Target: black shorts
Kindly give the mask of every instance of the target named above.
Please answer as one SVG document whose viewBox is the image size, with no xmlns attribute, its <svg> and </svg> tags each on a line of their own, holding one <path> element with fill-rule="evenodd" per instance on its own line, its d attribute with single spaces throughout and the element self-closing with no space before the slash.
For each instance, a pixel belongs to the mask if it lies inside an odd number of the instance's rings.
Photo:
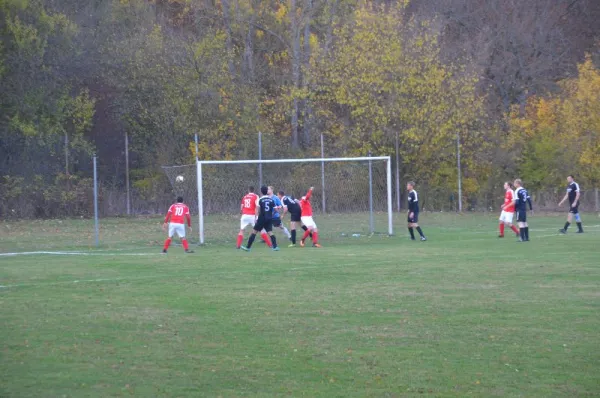
<svg viewBox="0 0 600 398">
<path fill-rule="evenodd" d="M 408 214 L 407 221 L 409 223 L 418 223 L 419 212 L 414 212 L 413 215 L 413 217 L 410 217 L 410 213 Z"/>
<path fill-rule="evenodd" d="M 577 214 L 579 213 L 578 209 L 578 205 L 574 207 L 570 207 L 569 212 L 569 213 L 573 214 Z"/>
<path fill-rule="evenodd" d="M 271 219 L 267 219 L 261 218 L 259 217 L 256 222 L 253 228 L 256 231 L 262 231 L 263 229 L 267 232 L 271 232 L 272 230 L 273 224 L 273 220 Z"/>
<path fill-rule="evenodd" d="M 527 222 L 527 220 L 526 211 L 517 210 L 516 213 L 517 218 L 517 222 L 521 222 L 523 223 Z"/>
<path fill-rule="evenodd" d="M 294 222 L 301 222 L 301 212 L 299 211 L 297 212 L 290 212 L 291 217 L 291 221 Z"/>
<path fill-rule="evenodd" d="M 272 226 L 275 227 L 280 227 L 282 223 L 282 222 L 281 218 L 273 218 L 272 221 Z"/>
</svg>

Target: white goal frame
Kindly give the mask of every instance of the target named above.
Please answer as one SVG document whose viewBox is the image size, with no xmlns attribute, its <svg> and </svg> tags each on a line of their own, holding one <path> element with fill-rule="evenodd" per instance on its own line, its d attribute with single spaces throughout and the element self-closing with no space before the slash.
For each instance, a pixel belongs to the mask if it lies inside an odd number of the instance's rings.
<svg viewBox="0 0 600 398">
<path fill-rule="evenodd" d="M 382 161 L 386 161 L 387 199 L 388 225 L 388 234 L 393 236 L 393 220 L 392 197 L 392 181 L 391 160 L 391 156 L 380 156 L 376 157 L 359 157 L 315 158 L 285 159 L 259 160 L 196 160 L 197 174 L 197 187 L 199 219 L 199 244 L 205 244 L 204 229 L 204 214 L 203 191 L 203 178 L 202 169 L 203 165 L 213 165 L 250 164 L 288 163 L 296 163 L 319 162 L 323 164 L 326 162 L 331 162 Z"/>
</svg>

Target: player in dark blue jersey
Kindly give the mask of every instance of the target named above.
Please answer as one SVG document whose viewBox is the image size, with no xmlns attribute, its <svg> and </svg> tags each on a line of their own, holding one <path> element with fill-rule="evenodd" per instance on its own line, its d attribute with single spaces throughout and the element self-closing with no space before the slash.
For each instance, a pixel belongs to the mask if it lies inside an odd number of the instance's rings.
<svg viewBox="0 0 600 398">
<path fill-rule="evenodd" d="M 414 190 L 415 183 L 411 181 L 407 183 L 408 197 L 408 215 L 407 219 L 408 225 L 408 229 L 412 240 L 416 240 L 415 239 L 413 228 L 415 228 L 420 235 L 421 241 L 426 241 L 427 239 L 418 223 L 419 211 L 419 203 L 418 194 L 416 190 Z"/>
<path fill-rule="evenodd" d="M 264 229 L 270 237 L 272 244 L 272 250 L 279 251 L 275 237 L 272 232 L 272 223 L 275 204 L 273 200 L 267 195 L 268 191 L 268 186 L 261 186 L 261 192 L 263 196 L 258 199 L 256 208 L 257 216 L 257 220 L 253 228 L 253 230 L 249 238 L 246 246 L 241 246 L 241 249 L 245 251 L 250 251 L 257 233 Z"/>
<path fill-rule="evenodd" d="M 527 205 L 529 205 L 529 209 L 533 211 L 532 206 L 531 199 L 526 189 L 522 186 L 522 182 L 519 178 L 514 181 L 514 186 L 516 187 L 515 194 L 515 200 L 514 198 L 517 221 L 519 225 L 519 242 L 524 242 L 529 241 L 529 235 L 527 217 L 526 210 L 527 212 Z"/>
<path fill-rule="evenodd" d="M 570 206 L 568 215 L 567 220 L 563 229 L 559 230 L 559 233 L 566 234 L 569 227 L 574 216 L 578 227 L 577 233 L 583 233 L 582 223 L 580 215 L 578 209 L 580 197 L 581 194 L 579 184 L 574 181 L 574 177 L 570 174 L 567 178 L 568 184 L 567 188 L 567 192 L 565 196 L 560 202 L 557 206 L 560 206 L 568 199 Z"/>
<path fill-rule="evenodd" d="M 299 201 L 292 196 L 285 195 L 285 191 L 281 190 L 278 192 L 278 196 L 283 206 L 284 213 L 289 212 L 291 217 L 290 230 L 290 236 L 291 243 L 289 247 L 296 247 L 296 224 L 301 222 L 301 207 Z M 306 231 L 307 227 L 302 224 L 302 228 Z M 310 235 L 312 239 L 312 232 Z"/>
</svg>

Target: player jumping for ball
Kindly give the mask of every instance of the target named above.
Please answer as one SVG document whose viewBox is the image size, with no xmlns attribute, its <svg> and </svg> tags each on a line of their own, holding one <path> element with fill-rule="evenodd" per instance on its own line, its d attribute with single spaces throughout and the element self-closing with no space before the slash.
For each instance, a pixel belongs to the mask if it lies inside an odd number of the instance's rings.
<svg viewBox="0 0 600 398">
<path fill-rule="evenodd" d="M 180 238 L 184 249 L 186 253 L 194 253 L 189 248 L 186 236 L 185 224 L 186 220 L 191 233 L 191 221 L 190 212 L 188 206 L 183 203 L 183 199 L 181 196 L 177 198 L 176 203 L 172 204 L 169 208 L 164 220 L 163 229 L 166 230 L 168 225 L 168 237 L 165 241 L 162 253 L 166 254 L 172 240 L 173 235 L 176 233 Z"/>
<path fill-rule="evenodd" d="M 244 231 L 247 226 L 253 226 L 256 221 L 256 208 L 259 197 L 254 191 L 254 187 L 250 186 L 246 195 L 242 198 L 241 205 L 241 212 L 242 214 L 240 222 L 240 229 L 237 237 L 237 241 L 236 248 L 240 249 L 242 243 L 244 238 Z M 262 234 L 263 239 L 271 247 L 270 240 L 265 231 Z"/>
<path fill-rule="evenodd" d="M 318 241 L 318 231 L 317 226 L 313 219 L 312 206 L 310 200 L 314 187 L 311 187 L 305 196 L 300 200 L 301 214 L 301 221 L 307 228 L 299 244 L 303 247 L 305 246 L 305 240 L 312 234 L 313 247 L 319 248 L 321 247 Z"/>
<path fill-rule="evenodd" d="M 245 251 L 250 251 L 257 234 L 264 229 L 269 236 L 272 244 L 272 250 L 279 251 L 276 240 L 276 238 L 272 233 L 272 225 L 273 213 L 275 205 L 274 201 L 267 194 L 269 189 L 265 186 L 261 186 L 262 197 L 256 201 L 256 206 L 257 218 L 251 234 L 249 238 L 246 246 L 241 246 L 241 249 Z"/>
<path fill-rule="evenodd" d="M 509 226 L 514 233 L 519 237 L 519 231 L 512 223 L 515 209 L 514 198 L 514 193 L 510 182 L 504 182 L 505 198 L 504 203 L 501 207 L 502 211 L 499 220 L 499 238 L 504 238 L 504 234 L 505 226 Z"/>
</svg>

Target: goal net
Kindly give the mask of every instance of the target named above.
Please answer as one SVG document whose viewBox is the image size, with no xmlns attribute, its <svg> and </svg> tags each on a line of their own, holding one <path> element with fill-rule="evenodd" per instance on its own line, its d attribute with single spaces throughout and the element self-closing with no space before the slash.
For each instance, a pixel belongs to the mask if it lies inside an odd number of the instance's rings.
<svg viewBox="0 0 600 398">
<path fill-rule="evenodd" d="M 228 243 L 234 240 L 239 229 L 240 201 L 251 185 L 260 196 L 260 185 L 272 185 L 276 194 L 281 189 L 288 195 L 300 199 L 312 185 L 314 189 L 311 201 L 322 239 L 341 238 L 374 234 L 392 235 L 391 170 L 389 157 L 361 157 L 355 158 L 294 159 L 229 161 L 199 161 L 195 164 L 180 166 L 162 166 L 173 188 L 174 196 L 183 196 L 184 200 L 199 217 L 199 243 Z M 289 214 L 283 218 L 284 225 L 289 226 Z"/>
</svg>

